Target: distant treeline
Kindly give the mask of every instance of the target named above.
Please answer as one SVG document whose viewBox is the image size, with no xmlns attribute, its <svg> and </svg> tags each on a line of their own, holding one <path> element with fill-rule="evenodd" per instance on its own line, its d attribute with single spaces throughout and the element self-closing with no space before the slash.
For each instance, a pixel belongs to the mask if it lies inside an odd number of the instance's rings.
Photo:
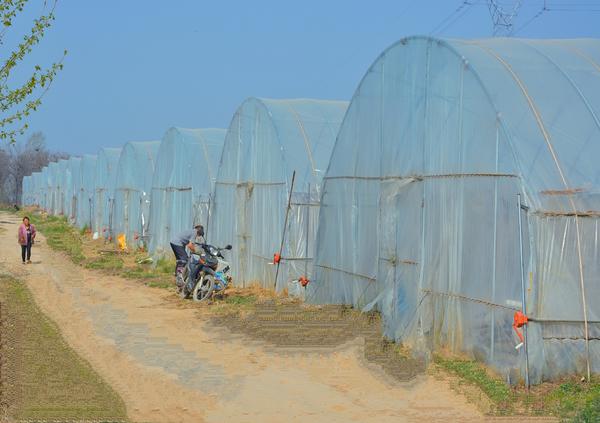
<svg viewBox="0 0 600 423">
<path fill-rule="evenodd" d="M 44 134 L 40 132 L 36 132 L 31 135 L 25 143 L 6 144 L 0 147 L 0 203 L 21 204 L 22 182 L 24 177 L 41 170 L 51 162 L 70 157 L 67 153 L 50 152 L 46 147 Z"/>
</svg>

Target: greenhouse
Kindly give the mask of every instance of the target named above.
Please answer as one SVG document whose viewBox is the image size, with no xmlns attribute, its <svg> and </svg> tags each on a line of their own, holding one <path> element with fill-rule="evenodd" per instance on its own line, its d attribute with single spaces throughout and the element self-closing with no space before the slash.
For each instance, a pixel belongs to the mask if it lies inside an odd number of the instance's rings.
<svg viewBox="0 0 600 423">
<path fill-rule="evenodd" d="M 59 167 L 58 192 L 59 192 L 58 196 L 59 200 L 58 213 L 59 215 L 64 216 L 68 218 L 68 211 L 70 195 L 69 191 L 72 184 L 69 159 L 62 159 L 58 161 Z"/>
<path fill-rule="evenodd" d="M 58 162 L 52 162 L 48 164 L 46 182 L 48 190 L 46 194 L 46 210 L 49 214 L 58 215 L 59 213 L 59 201 L 60 197 L 59 184 L 59 180 L 60 170 Z"/>
<path fill-rule="evenodd" d="M 38 197 L 39 207 L 45 211 L 47 207 L 48 179 L 48 166 L 43 167 L 39 173 L 37 189 L 38 191 Z"/>
<path fill-rule="evenodd" d="M 600 168 L 596 162 L 600 152 L 600 42 L 589 40 L 446 40 L 418 37 L 404 39 L 386 50 L 369 69 L 357 89 L 341 127 L 324 182 L 318 237 L 314 281 L 307 287 L 309 300 L 320 303 L 345 303 L 382 311 L 385 335 L 427 353 L 441 348 L 462 353 L 488 363 L 512 383 L 523 377 L 533 383 L 567 374 L 600 372 L 600 253 L 598 241 L 600 209 Z M 515 349 L 520 340 L 512 326 L 516 311 L 522 311 L 530 320 L 520 330 L 526 332 L 525 347 Z"/>
<path fill-rule="evenodd" d="M 101 148 L 98 153 L 96 162 L 95 175 L 95 189 L 93 205 L 94 207 L 94 219 L 92 231 L 105 239 L 112 238 L 109 229 L 111 227 L 113 194 L 116 181 L 117 167 L 121 151 L 121 148 Z"/>
<path fill-rule="evenodd" d="M 74 190 L 77 196 L 77 208 L 76 223 L 81 228 L 91 228 L 93 220 L 93 203 L 95 187 L 96 155 L 82 155 L 80 163 L 79 178 L 74 180 Z"/>
<path fill-rule="evenodd" d="M 39 172 L 35 172 L 31 174 L 30 190 L 31 188 L 30 196 L 30 200 L 29 205 L 34 205 L 39 206 L 41 203 L 41 195 L 42 191 L 41 184 L 43 180 L 43 174 L 41 169 Z"/>
<path fill-rule="evenodd" d="M 74 222 L 77 216 L 77 194 L 78 182 L 80 178 L 81 158 L 79 157 L 70 157 L 68 160 L 64 187 L 65 193 L 65 206 L 64 213 L 72 223 Z"/>
<path fill-rule="evenodd" d="M 21 196 L 21 200 L 23 205 L 28 205 L 33 203 L 32 193 L 33 189 L 33 179 L 30 174 L 29 176 L 25 176 L 22 181 Z"/>
<path fill-rule="evenodd" d="M 125 235 L 126 245 L 130 247 L 142 247 L 146 239 L 146 233 L 150 203 L 150 193 L 156 155 L 160 144 L 158 140 L 148 142 L 129 142 L 122 149 L 116 170 L 116 178 L 114 186 L 114 194 L 112 208 L 112 217 L 110 225 L 110 233 L 116 236 Z"/>
<path fill-rule="evenodd" d="M 303 276 L 310 278 L 322 178 L 327 166 L 337 133 L 348 104 L 344 102 L 305 99 L 277 100 L 250 98 L 243 102 L 233 117 L 226 136 L 215 188 L 214 200 L 208 234 L 210 242 L 221 246 L 232 244 L 234 248 L 230 254 L 234 282 L 242 287 L 255 282 L 270 288 L 274 288 L 277 271 L 277 290 L 285 289 L 287 283 Z M 281 260 L 279 266 L 273 266 L 274 254 L 280 254 Z M 288 214 L 288 197 L 291 201 Z"/>
<path fill-rule="evenodd" d="M 25 205 L 29 205 L 33 203 L 32 193 L 33 189 L 33 181 L 31 175 L 27 176 L 25 176 L 22 181 L 21 199 L 21 203 Z"/>
<path fill-rule="evenodd" d="M 40 183 L 40 199 L 42 207 L 46 212 L 50 212 L 50 205 L 52 197 L 52 180 L 51 175 L 52 171 L 50 168 L 50 163 L 48 166 L 44 167 L 42 171 L 42 177 Z"/>
<path fill-rule="evenodd" d="M 198 129 L 170 128 L 162 139 L 156 161 L 152 184 L 150 210 L 149 243 L 151 251 L 159 255 L 170 250 L 169 242 L 174 235 L 197 224 L 206 225 L 209 219 L 210 198 L 213 190 L 226 131 L 222 129 Z"/>
</svg>

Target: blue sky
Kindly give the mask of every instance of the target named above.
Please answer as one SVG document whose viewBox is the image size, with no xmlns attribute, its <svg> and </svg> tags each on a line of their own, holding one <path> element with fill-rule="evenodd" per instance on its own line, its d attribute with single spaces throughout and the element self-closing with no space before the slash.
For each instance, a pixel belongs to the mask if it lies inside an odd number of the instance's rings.
<svg viewBox="0 0 600 423">
<path fill-rule="evenodd" d="M 44 131 L 49 148 L 74 154 L 95 153 L 102 146 L 120 146 L 129 141 L 160 139 L 170 126 L 227 128 L 235 109 L 248 97 L 350 99 L 363 74 L 382 50 L 405 35 L 432 34 L 444 37 L 482 38 L 492 36 L 492 22 L 485 0 L 472 0 L 469 6 L 461 0 L 296 0 L 221 0 L 217 1 L 191 0 L 60 0 L 56 10 L 56 21 L 42 42 L 14 76 L 14 82 L 26 77 L 35 63 L 46 64 L 59 58 L 64 49 L 69 50 L 64 69 L 44 99 L 43 107 L 30 119 L 30 131 Z M 547 0 L 549 10 L 530 20 L 543 9 L 544 0 L 525 0 L 515 23 L 519 37 L 553 38 L 600 37 L 600 0 Z M 0 51 L 3 59 L 12 43 L 29 30 L 32 18 L 41 8 L 42 1 L 31 0 L 31 4 L 10 31 Z M 504 5 L 515 1 L 503 0 Z"/>
</svg>

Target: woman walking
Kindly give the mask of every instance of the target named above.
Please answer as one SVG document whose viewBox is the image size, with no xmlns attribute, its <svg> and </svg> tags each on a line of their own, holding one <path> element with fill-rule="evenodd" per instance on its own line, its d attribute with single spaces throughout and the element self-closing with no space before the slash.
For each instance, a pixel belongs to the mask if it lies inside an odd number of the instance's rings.
<svg viewBox="0 0 600 423">
<path fill-rule="evenodd" d="M 27 216 L 23 218 L 23 223 L 19 226 L 18 233 L 18 239 L 21 246 L 22 260 L 23 264 L 31 264 L 31 247 L 34 241 L 36 234 L 36 230 L 34 225 L 30 223 L 29 219 Z"/>
</svg>

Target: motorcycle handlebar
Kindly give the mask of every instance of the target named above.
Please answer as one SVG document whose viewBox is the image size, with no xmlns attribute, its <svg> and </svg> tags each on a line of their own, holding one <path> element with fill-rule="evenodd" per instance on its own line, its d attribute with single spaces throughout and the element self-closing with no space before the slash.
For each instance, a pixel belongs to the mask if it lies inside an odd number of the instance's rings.
<svg viewBox="0 0 600 423">
<path fill-rule="evenodd" d="M 197 246 L 207 251 L 210 251 L 210 248 L 212 248 L 216 250 L 219 253 L 224 250 L 231 250 L 232 248 L 233 247 L 229 244 L 226 246 L 222 248 L 220 247 L 216 247 L 212 245 L 204 243 L 193 243 Z"/>
<path fill-rule="evenodd" d="M 219 251 L 226 250 L 231 250 L 232 248 L 232 247 L 229 243 L 227 246 L 223 247 L 216 247 L 209 244 L 199 244 L 202 248 L 206 249 L 207 247 L 211 247 Z"/>
</svg>

